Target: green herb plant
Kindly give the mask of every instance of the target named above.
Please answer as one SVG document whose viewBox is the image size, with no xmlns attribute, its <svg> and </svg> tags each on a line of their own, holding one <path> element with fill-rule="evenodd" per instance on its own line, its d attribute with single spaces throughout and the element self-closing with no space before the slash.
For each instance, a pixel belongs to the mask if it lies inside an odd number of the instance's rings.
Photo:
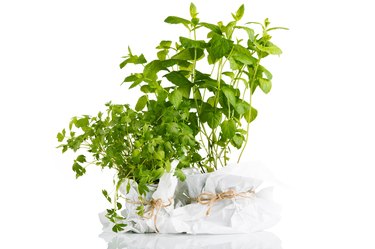
<svg viewBox="0 0 375 249">
<path fill-rule="evenodd" d="M 239 162 L 249 139 L 249 128 L 259 112 L 253 107 L 253 95 L 258 88 L 265 94 L 270 92 L 272 85 L 272 74 L 260 63 L 270 55 L 281 55 L 281 49 L 272 42 L 270 32 L 284 27 L 271 27 L 268 18 L 263 23 L 255 22 L 240 23 L 245 11 L 244 4 L 232 15 L 233 20 L 226 24 L 220 21 L 216 24 L 202 22 L 198 17 L 196 6 L 192 3 L 190 7 L 190 19 L 173 16 L 165 18 L 166 23 L 184 26 L 187 30 L 187 36 L 180 36 L 177 42 L 162 40 L 157 47 L 157 58 L 148 62 L 143 54 L 135 55 L 130 48 L 119 68 L 125 68 L 129 64 L 139 65 L 140 71 L 130 73 L 124 80 L 122 84 L 130 84 L 129 88 L 138 88 L 142 93 L 133 109 L 127 104 L 123 105 L 106 103 L 107 111 L 94 116 L 73 117 L 69 125 L 69 133 L 64 129 L 57 136 L 62 151 L 72 150 L 78 154 L 73 163 L 73 169 L 77 178 L 86 173 L 86 166 L 95 165 L 116 170 L 115 189 L 112 198 L 107 191 L 103 189 L 103 194 L 114 207 L 107 210 L 107 216 L 114 224 L 113 231 L 120 231 L 124 229 L 123 218 L 119 213 L 122 208 L 119 198 L 119 187 L 127 178 L 137 182 L 140 195 L 147 194 L 149 184 L 155 184 L 164 173 L 173 171 L 180 180 L 184 180 L 183 168 L 195 168 L 203 173 L 213 171 L 226 165 L 230 159 L 231 148 L 240 149 Z M 198 39 L 198 34 L 204 34 L 206 39 Z M 256 24 L 260 29 L 259 34 L 255 30 Z M 143 214 L 141 206 L 138 214 Z M 131 188 L 128 181 L 127 189 Z"/>
</svg>

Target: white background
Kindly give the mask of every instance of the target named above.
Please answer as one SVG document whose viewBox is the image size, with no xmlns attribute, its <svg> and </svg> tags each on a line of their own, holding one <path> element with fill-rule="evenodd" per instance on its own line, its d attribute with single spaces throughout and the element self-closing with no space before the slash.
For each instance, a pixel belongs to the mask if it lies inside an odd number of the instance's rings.
<svg viewBox="0 0 375 249">
<path fill-rule="evenodd" d="M 104 108 L 104 103 L 110 100 L 120 103 L 130 103 L 135 100 L 135 94 L 120 84 L 126 73 L 117 67 L 129 44 L 135 53 L 144 53 L 149 59 L 153 54 L 153 49 L 161 39 L 177 39 L 182 28 L 162 23 L 167 15 L 188 16 L 189 1 L 182 0 L 138 1 L 113 0 L 107 1 L 87 0 L 43 1 L 1 0 L 0 5 L 0 195 L 0 248 L 106 248 L 106 243 L 97 237 L 101 229 L 97 214 L 107 206 L 99 191 L 111 184 L 110 174 L 96 169 L 88 170 L 88 175 L 75 181 L 71 167 L 72 155 L 62 155 L 56 148 L 56 133 L 66 126 L 73 115 L 95 114 Z M 257 96 L 254 102 L 260 113 L 252 129 L 247 159 L 261 162 L 269 167 L 286 186 L 278 197 L 284 205 L 283 221 L 272 230 L 282 241 L 284 248 L 374 248 L 375 204 L 374 198 L 375 184 L 375 128 L 374 31 L 375 17 L 369 0 L 344 1 L 251 0 L 246 2 L 245 21 L 261 21 L 268 16 L 274 25 L 288 26 L 291 30 L 274 32 L 274 41 L 283 49 L 284 54 L 269 61 L 269 66 L 274 75 L 273 88 L 269 96 Z M 207 21 L 230 20 L 230 12 L 234 12 L 243 1 L 195 0 L 201 18 Z"/>
</svg>

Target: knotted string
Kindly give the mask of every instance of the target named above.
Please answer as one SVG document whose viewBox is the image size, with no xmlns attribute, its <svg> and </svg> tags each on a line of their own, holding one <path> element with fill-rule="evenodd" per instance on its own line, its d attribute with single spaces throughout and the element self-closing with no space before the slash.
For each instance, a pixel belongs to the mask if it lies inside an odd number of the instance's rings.
<svg viewBox="0 0 375 249">
<path fill-rule="evenodd" d="M 136 202 L 130 201 L 127 200 L 128 203 L 137 204 L 141 204 L 145 206 L 149 206 L 149 209 L 140 217 L 147 219 L 151 219 L 153 218 L 155 229 L 156 232 L 159 233 L 159 231 L 157 227 L 157 217 L 161 208 L 164 208 L 169 206 L 172 205 L 173 201 L 172 197 L 168 199 L 168 203 L 165 204 L 161 198 L 157 198 L 159 199 L 152 199 L 149 201 L 144 200 Z"/>
<path fill-rule="evenodd" d="M 212 207 L 216 202 L 227 199 L 233 199 L 237 197 L 250 198 L 256 195 L 253 189 L 248 190 L 250 191 L 236 193 L 238 192 L 232 189 L 228 190 L 228 191 L 215 194 L 214 193 L 206 192 L 201 193 L 196 199 L 198 203 L 204 205 L 208 205 L 208 208 L 206 212 L 206 217 L 210 214 Z"/>
</svg>

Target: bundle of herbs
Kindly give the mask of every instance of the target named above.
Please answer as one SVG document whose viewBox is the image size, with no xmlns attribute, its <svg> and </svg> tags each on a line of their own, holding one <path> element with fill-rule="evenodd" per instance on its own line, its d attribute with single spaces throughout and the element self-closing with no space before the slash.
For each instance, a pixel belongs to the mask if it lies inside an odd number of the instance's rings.
<svg viewBox="0 0 375 249">
<path fill-rule="evenodd" d="M 171 172 L 181 181 L 185 180 L 184 169 L 191 168 L 198 170 L 202 173 L 212 172 L 227 165 L 232 148 L 240 150 L 239 163 L 249 139 L 249 128 L 259 112 L 253 107 L 252 97 L 258 88 L 265 94 L 270 92 L 272 85 L 272 74 L 260 63 L 270 55 L 281 55 L 281 49 L 271 42 L 270 32 L 284 27 L 271 27 L 268 18 L 263 23 L 255 22 L 240 23 L 244 13 L 244 4 L 232 15 L 233 20 L 226 24 L 221 21 L 215 24 L 204 22 L 199 20 L 196 5 L 190 4 L 190 19 L 172 16 L 165 18 L 165 23 L 180 25 L 186 29 L 185 36 L 180 36 L 177 42 L 162 40 L 157 47 L 157 59 L 148 61 L 143 54 L 134 54 L 130 49 L 120 65 L 122 69 L 131 64 L 138 65 L 139 71 L 130 73 L 123 81 L 131 89 L 135 88 L 143 92 L 133 107 L 128 104 L 114 104 L 110 102 L 106 104 L 107 109 L 105 113 L 100 112 L 95 116 L 86 115 L 72 118 L 68 131 L 64 129 L 58 133 L 57 138 L 63 153 L 69 150 L 77 153 L 72 168 L 77 178 L 85 174 L 87 166 L 92 165 L 116 170 L 113 194 L 103 189 L 104 195 L 114 206 L 107 210 L 107 218 L 115 224 L 113 231 L 120 231 L 124 228 L 123 219 L 119 211 L 124 207 L 119 200 L 119 188 L 128 178 L 136 182 L 140 196 L 144 196 L 149 190 L 150 184 L 157 184 L 164 173 Z M 130 181 L 127 181 L 127 190 L 131 189 Z M 204 34 L 206 39 L 197 39 Z"/>
</svg>

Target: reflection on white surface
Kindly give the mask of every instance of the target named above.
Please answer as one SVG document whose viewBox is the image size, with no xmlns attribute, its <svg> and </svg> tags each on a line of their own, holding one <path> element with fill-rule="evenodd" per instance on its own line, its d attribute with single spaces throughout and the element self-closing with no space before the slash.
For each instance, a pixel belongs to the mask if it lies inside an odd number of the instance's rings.
<svg viewBox="0 0 375 249">
<path fill-rule="evenodd" d="M 257 232 L 259 233 L 247 234 L 219 235 L 198 235 L 154 234 L 111 234 L 107 233 L 100 236 L 108 242 L 108 249 L 281 249 L 281 242 L 279 238 L 270 232 Z"/>
</svg>

